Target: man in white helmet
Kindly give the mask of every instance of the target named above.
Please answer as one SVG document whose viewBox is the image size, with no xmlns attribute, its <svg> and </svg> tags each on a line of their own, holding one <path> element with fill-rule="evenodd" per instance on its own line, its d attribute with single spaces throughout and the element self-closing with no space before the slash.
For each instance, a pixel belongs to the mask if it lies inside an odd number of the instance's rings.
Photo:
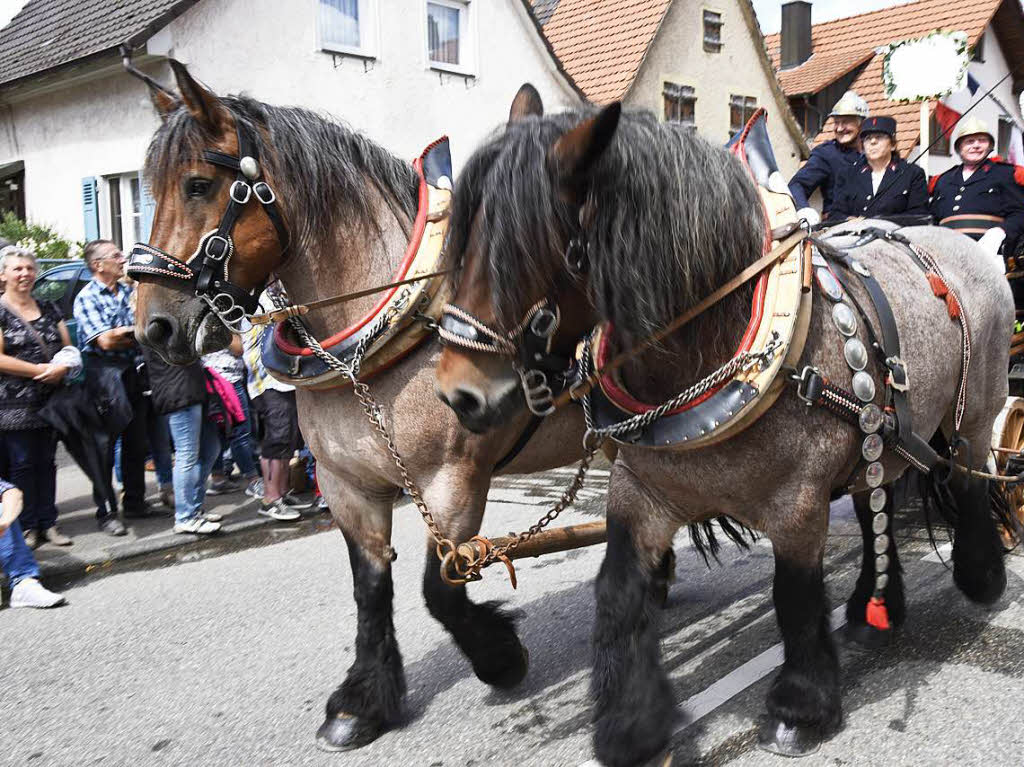
<svg viewBox="0 0 1024 767">
<path fill-rule="evenodd" d="M 959 122 L 954 134 L 954 147 L 963 162 L 931 180 L 929 188 L 931 196 L 929 209 L 936 222 L 941 225 L 956 229 L 976 240 L 992 254 L 1001 253 L 1006 259 L 1014 254 L 1019 239 L 1024 232 L 1024 169 L 990 154 L 995 146 L 995 138 L 984 121 L 969 115 Z"/>
<path fill-rule="evenodd" d="M 834 190 L 836 181 L 844 175 L 848 169 L 864 162 L 859 148 L 858 141 L 861 122 L 869 115 L 868 103 L 853 90 L 846 92 L 836 104 L 830 114 L 833 122 L 834 139 L 821 144 L 813 149 L 808 160 L 790 181 L 789 188 L 798 209 L 798 215 L 813 224 L 820 220 L 816 211 L 810 207 L 808 199 L 816 189 L 821 188 L 823 202 L 822 217 L 827 217 L 834 203 Z"/>
</svg>

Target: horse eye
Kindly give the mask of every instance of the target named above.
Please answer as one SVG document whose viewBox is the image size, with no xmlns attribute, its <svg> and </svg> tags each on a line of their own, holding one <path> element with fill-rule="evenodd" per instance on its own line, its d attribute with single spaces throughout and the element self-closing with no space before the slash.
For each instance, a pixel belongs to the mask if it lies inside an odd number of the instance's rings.
<svg viewBox="0 0 1024 767">
<path fill-rule="evenodd" d="M 186 191 L 189 198 L 201 198 L 207 195 L 211 186 L 211 181 L 207 179 L 195 178 L 188 182 Z"/>
</svg>

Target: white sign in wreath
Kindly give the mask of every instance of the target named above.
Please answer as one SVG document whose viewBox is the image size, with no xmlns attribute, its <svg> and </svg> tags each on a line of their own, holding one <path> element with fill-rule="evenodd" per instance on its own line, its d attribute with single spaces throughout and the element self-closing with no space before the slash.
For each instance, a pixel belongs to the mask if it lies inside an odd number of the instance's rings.
<svg viewBox="0 0 1024 767">
<path fill-rule="evenodd" d="M 943 97 L 965 87 L 969 59 L 967 34 L 961 31 L 947 32 L 938 30 L 923 37 L 900 41 L 877 49 L 883 56 L 883 70 L 882 77 L 886 97 L 892 101 L 907 102 L 929 100 Z"/>
</svg>

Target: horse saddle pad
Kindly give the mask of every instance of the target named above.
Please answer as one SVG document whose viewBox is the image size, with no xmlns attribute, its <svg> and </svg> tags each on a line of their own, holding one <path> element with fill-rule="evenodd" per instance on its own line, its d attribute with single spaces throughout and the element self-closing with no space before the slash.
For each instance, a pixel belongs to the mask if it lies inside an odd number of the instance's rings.
<svg viewBox="0 0 1024 767">
<path fill-rule="evenodd" d="M 775 402 L 785 385 L 786 379 L 779 376 L 780 369 L 796 365 L 803 350 L 810 321 L 812 294 L 808 280 L 810 251 L 801 241 L 758 278 L 755 289 L 750 320 L 736 354 L 763 351 L 772 345 L 775 349 L 767 362 L 739 372 L 731 379 L 661 417 L 645 428 L 618 438 L 621 442 L 657 448 L 692 449 L 723 441 L 748 427 Z M 656 408 L 631 397 L 616 371 L 602 377 L 592 393 L 591 403 L 596 427 L 607 427 L 632 416 Z M 795 206 L 789 194 L 769 190 L 763 180 L 768 174 L 757 173 L 758 188 L 766 216 L 768 231 L 775 231 L 797 220 Z M 744 139 L 754 133 L 758 138 L 758 146 L 763 147 L 767 139 L 763 110 L 759 110 L 730 148 L 750 169 L 744 150 Z M 613 355 L 605 328 L 600 328 L 590 346 L 594 368 L 599 370 Z M 767 251 L 778 244 L 768 236 Z M 764 151 L 762 147 L 758 160 L 763 163 Z"/>
</svg>

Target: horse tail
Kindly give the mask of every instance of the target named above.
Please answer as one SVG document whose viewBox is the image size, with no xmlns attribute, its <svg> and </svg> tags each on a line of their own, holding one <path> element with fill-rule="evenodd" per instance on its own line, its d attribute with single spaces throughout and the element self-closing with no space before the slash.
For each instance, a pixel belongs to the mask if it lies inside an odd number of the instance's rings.
<svg viewBox="0 0 1024 767">
<path fill-rule="evenodd" d="M 689 524 L 688 529 L 692 544 L 704 561 L 706 566 L 710 567 L 711 559 L 720 564 L 719 553 L 721 548 L 716 532 L 714 523 L 717 522 L 721 532 L 741 550 L 749 550 L 751 543 L 757 540 L 757 534 L 751 529 L 728 516 L 722 516 L 715 519 Z"/>
</svg>

